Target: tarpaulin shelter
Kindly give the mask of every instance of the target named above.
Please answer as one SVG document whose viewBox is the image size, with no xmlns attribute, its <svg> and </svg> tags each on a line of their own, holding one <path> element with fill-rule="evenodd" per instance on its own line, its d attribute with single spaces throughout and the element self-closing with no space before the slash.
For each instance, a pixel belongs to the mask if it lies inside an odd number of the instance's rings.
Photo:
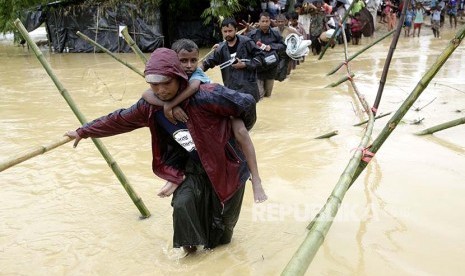
<svg viewBox="0 0 465 276">
<path fill-rule="evenodd" d="M 141 1 L 138 5 L 125 2 L 107 4 L 98 2 L 73 0 L 75 1 L 59 1 L 40 6 L 37 10 L 26 12 L 24 22 L 27 30 L 31 31 L 45 23 L 49 41 L 53 51 L 60 52 L 90 52 L 99 51 L 90 44 L 77 36 L 75 32 L 79 31 L 97 42 L 107 49 L 113 52 L 130 52 L 131 48 L 120 34 L 120 30 L 126 25 L 129 33 L 140 49 L 144 52 L 150 52 L 159 47 L 164 46 L 164 38 L 162 31 L 160 9 L 155 3 Z"/>
</svg>

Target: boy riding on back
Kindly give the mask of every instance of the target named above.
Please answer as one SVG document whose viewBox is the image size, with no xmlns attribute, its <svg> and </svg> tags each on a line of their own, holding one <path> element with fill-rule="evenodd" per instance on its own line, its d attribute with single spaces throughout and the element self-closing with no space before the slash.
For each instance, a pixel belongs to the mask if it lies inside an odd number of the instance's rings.
<svg viewBox="0 0 465 276">
<path fill-rule="evenodd" d="M 197 66 L 199 58 L 199 50 L 197 45 L 192 40 L 186 39 L 181 39 L 172 44 L 172 48 L 177 54 L 183 68 L 189 79 L 189 85 L 177 96 L 172 100 L 168 102 L 164 102 L 159 99 L 149 90 L 145 91 L 142 96 L 147 102 L 154 105 L 163 106 L 166 118 L 176 125 L 176 120 L 186 123 L 188 119 L 187 115 L 178 105 L 185 100 L 197 92 L 202 83 L 210 83 L 208 76 Z M 231 118 L 231 122 L 234 135 L 243 152 L 250 171 L 254 197 L 254 202 L 259 203 L 265 201 L 267 197 L 262 187 L 257 164 L 254 146 L 247 130 L 242 120 L 235 118 Z M 158 195 L 162 197 L 168 196 L 175 190 L 168 184 L 160 190 Z"/>
</svg>

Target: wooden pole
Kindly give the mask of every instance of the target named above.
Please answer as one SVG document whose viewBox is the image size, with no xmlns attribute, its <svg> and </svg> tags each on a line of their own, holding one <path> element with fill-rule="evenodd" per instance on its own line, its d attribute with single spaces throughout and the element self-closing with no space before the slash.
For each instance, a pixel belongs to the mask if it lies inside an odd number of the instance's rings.
<svg viewBox="0 0 465 276">
<path fill-rule="evenodd" d="M 414 134 L 418 135 L 423 135 L 432 134 L 439 131 L 456 126 L 461 124 L 465 124 L 465 117 L 463 117 L 461 118 L 443 123 L 429 128 L 423 130 Z"/>
<path fill-rule="evenodd" d="M 338 135 L 338 131 L 336 130 L 322 135 L 320 136 L 318 136 L 313 139 L 320 139 L 329 138 L 333 136 Z"/>
<path fill-rule="evenodd" d="M 40 50 L 30 37 L 27 31 L 19 19 L 16 19 L 14 23 L 16 27 L 31 47 L 39 61 L 53 81 L 60 93 L 68 104 L 73 112 L 80 122 L 81 124 L 85 124 L 87 121 L 68 92 L 55 75 L 50 65 L 45 58 Z M 146 218 L 150 216 L 150 212 L 145 205 L 142 200 L 133 189 L 122 171 L 116 162 L 110 154 L 100 139 L 92 138 L 92 140 L 102 155 L 105 159 L 128 194 L 141 213 L 143 218 Z"/>
<path fill-rule="evenodd" d="M 83 39 L 91 44 L 95 46 L 104 52 L 108 54 L 116 60 L 118 61 L 141 76 L 144 77 L 144 75 L 140 70 L 136 68 L 132 65 L 122 60 L 115 55 L 107 49 L 90 38 L 82 33 L 78 31 L 76 34 Z"/>
<path fill-rule="evenodd" d="M 123 36 L 125 40 L 131 48 L 136 55 L 140 58 L 144 65 L 144 67 L 148 60 L 146 56 L 143 53 L 129 34 L 127 27 L 127 26 L 123 28 L 122 33 Z"/>
<path fill-rule="evenodd" d="M 70 141 L 74 140 L 75 139 L 65 136 L 58 140 L 51 143 L 47 145 L 39 146 L 33 149 L 26 152 L 21 153 L 14 156 L 5 160 L 0 163 L 0 172 L 1 172 L 13 166 L 23 162 L 34 157 L 42 154 L 56 148 L 69 142 Z"/>
<path fill-rule="evenodd" d="M 348 61 L 350 61 L 367 50 L 381 41 L 395 32 L 395 30 L 393 30 L 385 34 L 379 38 L 377 40 L 366 46 L 355 54 L 351 55 L 348 59 Z M 346 62 L 342 62 L 338 65 L 327 74 L 328 76 L 333 74 L 339 70 L 345 63 Z"/>
</svg>

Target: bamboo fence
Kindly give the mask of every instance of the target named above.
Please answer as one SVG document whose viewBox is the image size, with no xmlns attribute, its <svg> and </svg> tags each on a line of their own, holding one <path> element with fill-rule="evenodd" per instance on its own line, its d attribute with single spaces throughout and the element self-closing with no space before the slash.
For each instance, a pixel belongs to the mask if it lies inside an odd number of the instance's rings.
<svg viewBox="0 0 465 276">
<path fill-rule="evenodd" d="M 353 79 L 350 78 L 350 82 L 358 99 L 369 117 L 369 121 L 361 140 L 356 150 L 339 179 L 327 201 L 318 214 L 313 220 L 308 227 L 309 231 L 303 242 L 297 250 L 283 271 L 281 275 L 304 275 L 317 252 L 324 241 L 325 237 L 329 230 L 353 178 L 355 171 L 363 158 L 369 158 L 366 154 L 366 149 L 372 133 L 374 125 L 374 116 L 365 99 L 360 93 Z M 348 75 L 352 74 L 348 63 L 347 40 L 344 32 L 343 32 L 346 66 Z"/>
</svg>

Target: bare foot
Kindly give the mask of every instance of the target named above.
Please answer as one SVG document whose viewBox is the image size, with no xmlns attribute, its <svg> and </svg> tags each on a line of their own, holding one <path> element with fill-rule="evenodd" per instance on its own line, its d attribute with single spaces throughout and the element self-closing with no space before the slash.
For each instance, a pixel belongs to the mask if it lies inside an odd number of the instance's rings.
<svg viewBox="0 0 465 276">
<path fill-rule="evenodd" d="M 261 184 L 261 179 L 259 178 L 253 178 L 251 179 L 252 183 L 252 187 L 253 189 L 254 199 L 255 203 L 261 203 L 267 200 L 267 196 Z"/>
<path fill-rule="evenodd" d="M 167 197 L 171 195 L 176 189 L 179 185 L 175 184 L 171 182 L 167 181 L 165 185 L 160 189 L 157 195 L 160 197 Z"/>
</svg>

